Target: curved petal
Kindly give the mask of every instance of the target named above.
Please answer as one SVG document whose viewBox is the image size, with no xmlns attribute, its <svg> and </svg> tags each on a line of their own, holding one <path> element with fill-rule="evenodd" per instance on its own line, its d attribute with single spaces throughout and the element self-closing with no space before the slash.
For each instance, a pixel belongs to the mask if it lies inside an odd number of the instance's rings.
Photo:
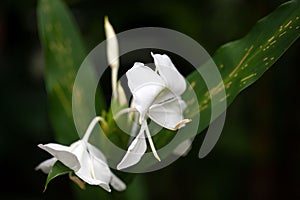
<svg viewBox="0 0 300 200">
<path fill-rule="evenodd" d="M 186 87 L 186 82 L 184 78 L 178 71 L 174 65 L 171 60 L 168 56 L 164 54 L 165 55 L 157 54 L 153 54 L 151 51 L 151 54 L 154 59 L 155 66 L 156 66 L 161 77 L 162 77 L 166 84 L 169 89 L 177 95 L 179 96 L 185 91 Z"/>
<path fill-rule="evenodd" d="M 133 102 L 135 107 L 139 113 L 140 115 L 140 119 L 139 121 L 141 125 L 141 123 L 145 118 L 145 116 L 150 106 L 154 103 L 157 98 L 158 94 L 163 90 L 163 87 L 159 85 L 145 85 L 140 88 L 136 90 L 133 94 Z"/>
<path fill-rule="evenodd" d="M 53 143 L 51 143 L 44 145 L 40 144 L 37 146 L 51 154 L 53 156 L 58 160 L 71 169 L 75 171 L 77 171 L 79 170 L 81 166 L 79 161 L 77 157 L 74 153 L 71 152 L 71 148 L 67 146 L 62 145 Z"/>
<path fill-rule="evenodd" d="M 113 187 L 115 189 L 119 191 L 125 190 L 126 189 L 126 185 L 117 177 L 112 173 L 108 167 L 106 159 L 102 152 L 99 149 L 92 145 L 88 143 L 87 142 L 87 146 L 91 156 L 92 160 L 94 173 L 91 174 L 94 174 L 96 179 L 101 180 L 104 182 L 98 185 L 102 187 L 103 187 L 105 190 L 110 191 L 110 189 L 109 185 L 110 183 Z"/>
<path fill-rule="evenodd" d="M 98 185 L 102 187 L 107 191 L 111 191 L 108 184 L 109 184 L 110 179 L 111 175 L 110 171 L 108 167 L 104 162 L 93 155 L 88 151 L 88 146 L 92 147 L 86 142 L 81 140 L 76 143 L 74 143 L 73 147 L 73 151 L 79 160 L 80 164 L 81 164 L 81 168 L 77 171 L 75 173 L 78 177 L 87 183 L 91 185 Z"/>
<path fill-rule="evenodd" d="M 164 82 L 158 74 L 156 73 L 150 68 L 146 66 L 142 63 L 138 62 L 136 62 L 133 67 L 126 72 L 126 74 L 128 81 L 128 85 L 132 93 L 134 93 L 134 91 L 142 85 L 154 83 L 154 84 L 158 84 L 164 86 Z"/>
<path fill-rule="evenodd" d="M 152 120 L 161 126 L 171 130 L 176 130 L 181 127 L 185 124 L 181 122 L 184 122 L 186 123 L 190 121 L 188 120 L 184 120 L 183 117 L 183 105 L 185 105 L 184 101 L 179 98 L 175 98 L 160 104 L 156 104 L 150 107 L 148 115 Z"/>
<path fill-rule="evenodd" d="M 100 186 L 106 190 L 110 192 L 111 190 L 109 186 L 109 183 L 111 179 L 111 174 L 112 174 L 107 164 L 103 162 L 103 161 L 92 155 L 91 156 L 91 163 L 92 161 L 91 170 L 92 170 L 91 173 L 93 178 L 102 182 L 98 185 Z"/>
<path fill-rule="evenodd" d="M 53 158 L 49 159 L 46 160 L 39 164 L 35 169 L 36 170 L 40 170 L 44 172 L 46 174 L 48 174 L 53 166 L 57 160 L 54 156 Z"/>
<path fill-rule="evenodd" d="M 138 63 L 137 61 L 131 69 L 127 71 L 126 75 L 128 80 L 128 85 L 133 95 L 135 108 L 140 112 L 140 117 L 141 121 L 143 119 L 147 109 L 148 109 L 155 99 L 165 87 L 165 84 L 161 77 L 151 69 L 143 64 L 144 63 Z"/>
<path fill-rule="evenodd" d="M 129 147 L 125 155 L 121 161 L 117 166 L 117 169 L 120 170 L 131 166 L 134 165 L 140 161 L 145 152 L 147 148 L 146 141 L 144 135 L 145 127 L 142 125 L 141 129 L 138 135 L 137 136 L 133 141 Z"/>
<path fill-rule="evenodd" d="M 107 160 L 103 153 L 96 147 L 93 145 L 89 143 L 87 143 L 87 148 L 90 154 L 96 157 L 101 160 L 105 163 L 107 163 Z"/>
<path fill-rule="evenodd" d="M 164 90 L 159 93 L 156 97 L 152 104 L 151 105 L 164 103 L 166 101 L 176 98 L 180 97 L 179 96 L 173 92 L 168 88 L 164 88 Z"/>
<path fill-rule="evenodd" d="M 115 175 L 116 174 L 111 173 L 112 176 L 111 179 L 110 183 L 114 189 L 118 191 L 122 191 L 126 189 L 126 184 Z"/>
<path fill-rule="evenodd" d="M 84 151 L 81 151 L 81 155 L 78 154 L 79 158 L 80 157 L 79 161 L 80 159 L 81 168 L 77 171 L 75 173 L 78 177 L 87 183 L 91 185 L 98 185 L 104 182 L 96 179 L 95 180 L 95 175 L 93 175 L 93 169 L 92 171 L 93 164 L 89 154 L 87 150 Z"/>
</svg>

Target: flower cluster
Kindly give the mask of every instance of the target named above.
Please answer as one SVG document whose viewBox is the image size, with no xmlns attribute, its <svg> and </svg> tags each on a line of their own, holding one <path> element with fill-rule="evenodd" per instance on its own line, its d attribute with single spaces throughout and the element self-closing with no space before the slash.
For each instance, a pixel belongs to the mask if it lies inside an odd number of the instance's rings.
<svg viewBox="0 0 300 200">
<path fill-rule="evenodd" d="M 160 161 L 160 158 L 153 143 L 151 134 L 148 127 L 147 119 L 150 119 L 159 125 L 170 130 L 176 130 L 184 126 L 191 120 L 183 118 L 183 111 L 187 107 L 181 96 L 186 89 L 186 83 L 184 78 L 178 71 L 170 59 L 167 55 L 151 54 L 154 60 L 155 68 L 154 70 L 142 63 L 136 62 L 132 68 L 126 72 L 129 88 L 133 96 L 130 108 L 126 108 L 118 112 L 115 117 L 134 111 L 136 120 L 138 124 L 139 129 L 134 140 L 130 144 L 126 153 L 116 168 L 120 170 L 137 164 L 145 153 L 147 148 L 146 140 L 147 138 L 154 156 Z M 60 144 L 50 143 L 44 145 L 40 144 L 37 146 L 46 151 L 53 156 L 36 167 L 36 170 L 41 170 L 45 173 L 49 173 L 54 164 L 59 161 L 69 168 L 74 171 L 75 175 L 85 182 L 91 185 L 97 185 L 111 192 L 110 186 L 119 191 L 126 189 L 126 185 L 117 177 L 112 172 L 108 166 L 106 158 L 98 148 L 89 143 L 89 139 L 93 129 L 97 125 L 99 121 L 104 121 L 103 117 L 95 117 L 91 122 L 86 131 L 83 138 L 73 143 L 69 146 L 65 146 Z M 118 42 L 114 31 L 106 16 L 105 21 L 105 30 L 107 39 L 107 59 L 112 71 L 112 78 L 113 100 L 117 100 L 120 105 L 128 104 L 124 91 L 121 85 L 117 80 L 119 64 Z"/>
</svg>

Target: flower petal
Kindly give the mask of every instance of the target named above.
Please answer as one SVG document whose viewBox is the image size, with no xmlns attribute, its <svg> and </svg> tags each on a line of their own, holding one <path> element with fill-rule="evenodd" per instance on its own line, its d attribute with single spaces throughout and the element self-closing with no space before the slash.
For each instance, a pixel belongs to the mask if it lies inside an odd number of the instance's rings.
<svg viewBox="0 0 300 200">
<path fill-rule="evenodd" d="M 158 84 L 164 86 L 164 83 L 160 76 L 156 73 L 150 68 L 146 66 L 142 63 L 138 62 L 136 62 L 133 67 L 126 72 L 126 75 L 128 79 L 128 85 L 132 93 L 137 89 L 141 87 L 141 85 L 152 83 L 154 84 Z"/>
<path fill-rule="evenodd" d="M 126 189 L 126 184 L 115 175 L 116 174 L 111 173 L 112 177 L 111 175 L 111 179 L 110 183 L 114 189 L 118 191 L 122 191 Z"/>
<path fill-rule="evenodd" d="M 109 186 L 109 183 L 111 179 L 111 174 L 112 174 L 107 164 L 103 162 L 103 161 L 92 155 L 91 154 L 92 167 L 91 165 L 92 171 L 92 177 L 97 180 L 101 181 L 102 182 L 98 185 L 100 186 L 106 190 L 110 192 L 111 190 Z"/>
<path fill-rule="evenodd" d="M 51 154 L 53 156 L 60 161 L 65 165 L 71 169 L 75 171 L 79 170 L 81 166 L 79 161 L 77 157 L 74 153 L 71 152 L 71 148 L 67 146 L 62 145 L 58 144 L 51 143 L 44 145 L 40 144 L 37 146 Z"/>
<path fill-rule="evenodd" d="M 54 156 L 53 158 L 49 159 L 46 160 L 39 164 L 35 169 L 36 170 L 40 170 L 44 172 L 46 174 L 48 174 L 53 166 L 57 160 Z"/>
<path fill-rule="evenodd" d="M 183 118 L 183 109 L 185 104 L 184 101 L 179 98 L 174 98 L 170 100 L 162 103 L 153 105 L 150 107 L 148 115 L 152 120 L 161 126 L 171 130 L 177 130 L 177 129 L 182 127 L 184 123 L 180 125 L 180 123 L 185 122 Z"/>
<path fill-rule="evenodd" d="M 165 85 L 163 81 L 160 76 L 151 69 L 143 64 L 144 63 L 135 63 L 133 67 L 129 70 L 127 71 L 126 75 L 128 79 L 128 85 L 133 95 L 135 108 L 139 111 L 140 115 L 140 122 L 143 119 L 147 110 L 154 101 L 155 99 L 159 94 L 165 87 Z"/>
<path fill-rule="evenodd" d="M 88 143 L 87 142 L 88 150 L 90 153 L 92 159 L 93 157 L 93 166 L 94 172 L 96 179 L 101 180 L 104 182 L 100 184 L 99 185 L 105 189 L 105 190 L 110 191 L 110 189 L 109 185 L 110 183 L 113 187 L 115 189 L 119 191 L 125 190 L 126 189 L 126 185 L 117 177 L 112 173 L 108 167 L 106 159 L 102 152 L 99 149 L 92 145 Z"/>
<path fill-rule="evenodd" d="M 186 87 L 186 82 L 184 78 L 178 71 L 174 65 L 171 60 L 167 55 L 155 54 L 151 53 L 151 54 L 154 59 L 155 66 L 156 66 L 160 75 L 163 79 L 167 85 L 166 86 L 174 93 L 179 96 L 185 91 Z"/>
<path fill-rule="evenodd" d="M 102 187 L 106 190 L 110 192 L 109 182 L 111 177 L 111 173 L 106 163 L 94 155 L 96 147 L 94 147 L 86 142 L 82 140 L 81 140 L 76 143 L 74 143 L 73 147 L 73 151 L 76 155 L 80 161 L 81 167 L 75 174 L 81 179 L 91 185 L 98 185 Z M 101 157 L 99 153 L 100 152 L 96 152 L 97 156 Z"/>
<path fill-rule="evenodd" d="M 136 138 L 133 141 L 129 147 L 125 155 L 121 161 L 117 166 L 117 169 L 120 170 L 131 166 L 139 162 L 144 154 L 147 148 L 146 142 L 144 134 L 145 128 L 142 123 L 142 125 L 140 131 Z"/>
<path fill-rule="evenodd" d="M 98 185 L 102 183 L 103 183 L 103 181 L 95 179 L 95 177 L 96 176 L 92 175 L 92 162 L 90 158 L 90 157 L 86 151 L 86 155 L 84 152 L 81 162 L 82 165 L 80 169 L 76 172 L 75 173 L 78 177 L 87 183 L 91 185 Z"/>
<path fill-rule="evenodd" d="M 87 143 L 87 148 L 90 154 L 96 157 L 101 160 L 105 163 L 107 163 L 107 160 L 103 153 L 96 147 L 93 145 L 89 143 Z"/>
</svg>

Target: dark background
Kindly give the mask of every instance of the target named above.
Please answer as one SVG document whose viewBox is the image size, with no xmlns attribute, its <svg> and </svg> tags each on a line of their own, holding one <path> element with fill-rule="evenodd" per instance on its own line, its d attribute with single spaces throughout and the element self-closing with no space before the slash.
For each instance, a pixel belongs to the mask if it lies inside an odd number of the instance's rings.
<svg viewBox="0 0 300 200">
<path fill-rule="evenodd" d="M 264 199 L 300 199 L 300 147 L 299 143 L 300 123 L 298 114 L 300 110 L 299 97 L 299 53 L 300 41 L 297 41 L 263 77 L 248 89 L 240 94 L 228 110 L 225 128 L 215 148 L 206 158 L 200 160 L 197 156 L 202 139 L 201 135 L 197 138 L 189 155 L 180 159 L 170 166 L 156 172 L 140 175 L 147 187 L 145 191 L 150 199 Z M 53 131 L 49 122 L 44 77 L 44 67 L 40 43 L 37 31 L 36 6 L 37 2 L 32 0 L 23 1 L 1 0 L 0 5 L 0 104 L 1 108 L 0 123 L 0 182 L 0 199 L 73 199 L 70 181 L 65 177 L 61 177 L 51 183 L 47 192 L 42 194 L 43 187 L 46 176 L 40 172 L 35 172 L 34 167 L 49 156 L 37 149 L 37 144 L 53 140 Z M 103 21 L 104 15 L 108 15 L 117 32 L 144 26 L 156 26 L 170 28 L 188 35 L 200 43 L 211 54 L 222 44 L 242 37 L 249 31 L 256 21 L 271 12 L 284 1 L 276 0 L 258 0 L 248 1 L 244 0 L 178 1 L 142 1 L 114 3 L 105 3 L 94 0 L 69 0 L 68 3 L 80 27 L 87 49 L 90 50 L 104 39 Z"/>
</svg>

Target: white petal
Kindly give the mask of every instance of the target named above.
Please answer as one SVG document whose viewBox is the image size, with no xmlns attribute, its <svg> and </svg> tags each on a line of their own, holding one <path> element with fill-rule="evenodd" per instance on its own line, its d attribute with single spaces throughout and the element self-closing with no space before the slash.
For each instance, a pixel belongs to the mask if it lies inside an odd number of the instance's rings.
<svg viewBox="0 0 300 200">
<path fill-rule="evenodd" d="M 133 67 L 126 72 L 126 75 L 128 79 L 128 85 L 132 93 L 142 85 L 151 83 L 156 84 L 158 84 L 164 86 L 164 83 L 160 76 L 156 73 L 150 68 L 146 66 L 142 63 L 138 62 L 136 62 Z"/>
<path fill-rule="evenodd" d="M 106 190 L 109 191 L 110 191 L 110 189 L 109 185 L 110 183 L 113 187 L 115 189 L 119 191 L 125 190 L 126 189 L 126 185 L 117 177 L 111 172 L 107 164 L 106 158 L 100 150 L 94 146 L 88 143 L 87 142 L 88 149 L 90 153 L 91 157 L 92 158 L 93 158 L 92 164 L 93 162 L 93 168 L 96 179 L 103 181 L 104 182 L 98 185 L 102 187 Z"/>
<path fill-rule="evenodd" d="M 141 122 L 145 120 L 145 117 L 148 110 L 150 106 L 154 103 L 156 98 L 159 93 L 163 88 L 162 86 L 156 85 L 146 85 L 137 90 L 133 94 L 133 101 L 136 109 L 139 113 L 139 122 L 141 125 Z"/>
<path fill-rule="evenodd" d="M 178 71 L 172 62 L 170 58 L 166 55 L 155 54 L 151 53 L 152 57 L 154 58 L 154 62 L 157 68 L 160 75 L 166 83 L 168 88 L 177 95 L 179 96 L 185 91 L 186 87 L 186 82 L 184 78 Z"/>
<path fill-rule="evenodd" d="M 106 163 L 99 159 L 94 155 L 89 152 L 88 149 L 93 151 L 90 152 L 96 152 L 95 147 L 93 149 L 93 145 L 88 145 L 88 143 L 82 140 L 75 144 L 74 148 L 74 152 L 80 161 L 81 167 L 75 174 L 81 179 L 87 183 L 91 185 L 98 185 L 104 188 L 105 190 L 110 191 L 109 184 L 110 179 L 111 175 L 110 171 Z M 97 156 L 99 156 L 99 152 L 97 152 Z"/>
<path fill-rule="evenodd" d="M 85 167 L 80 169 L 80 170 L 74 173 L 81 179 L 87 183 L 91 185 L 98 185 L 105 189 L 106 190 L 110 192 L 111 191 L 109 186 L 107 182 L 103 179 L 104 180 L 98 179 L 91 174 L 91 168 L 90 168 L 92 164 L 91 162 L 87 162 Z"/>
<path fill-rule="evenodd" d="M 110 183 L 114 189 L 118 191 L 122 191 L 126 189 L 126 184 L 115 175 L 116 174 L 111 173 L 112 176 L 111 179 Z"/>
<path fill-rule="evenodd" d="M 102 152 L 99 149 L 92 145 L 88 143 L 87 142 L 88 151 L 89 151 L 92 162 L 92 175 L 93 175 L 95 179 L 100 180 L 103 182 L 100 184 L 98 184 L 106 190 L 110 192 L 110 190 L 109 183 L 111 178 L 111 174 L 112 174 L 107 164 L 107 162 L 106 158 Z"/>
<path fill-rule="evenodd" d="M 71 152 L 71 148 L 67 146 L 62 145 L 58 144 L 51 143 L 44 145 L 40 144 L 37 146 L 51 154 L 53 156 L 60 161 L 65 165 L 71 169 L 75 171 L 79 170 L 81 166 L 79 161 L 75 154 Z"/>
<path fill-rule="evenodd" d="M 152 105 L 156 104 L 160 104 L 171 99 L 177 98 L 179 96 L 177 95 L 170 90 L 169 88 L 165 88 L 164 90 L 159 93 L 153 102 Z"/>
<path fill-rule="evenodd" d="M 53 166 L 57 160 L 54 156 L 53 158 L 49 159 L 46 160 L 39 164 L 35 169 L 36 170 L 40 170 L 44 172 L 46 174 L 48 174 Z"/>
<path fill-rule="evenodd" d="M 87 143 L 87 146 L 88 150 L 90 153 L 92 155 L 103 161 L 105 163 L 107 163 L 107 160 L 103 153 L 96 147 L 93 145 L 89 143 Z"/>
<path fill-rule="evenodd" d="M 143 119 L 145 114 L 147 110 L 154 101 L 157 96 L 162 92 L 165 87 L 164 83 L 160 76 L 151 69 L 147 67 L 142 63 L 135 63 L 133 67 L 129 70 L 127 71 L 126 75 L 128 79 L 128 85 L 133 95 L 135 108 L 140 112 L 140 119 Z"/>
<path fill-rule="evenodd" d="M 125 155 L 121 161 L 117 166 L 117 169 L 120 170 L 131 166 L 134 165 L 140 161 L 145 152 L 147 148 L 146 142 L 144 134 L 145 127 L 142 125 L 141 129 L 138 135 L 137 136 L 133 141 L 129 147 Z"/>
<path fill-rule="evenodd" d="M 105 32 L 107 40 L 107 54 L 108 64 L 113 68 L 118 68 L 119 66 L 119 52 L 118 41 L 114 30 L 108 19 L 107 15 L 104 20 L 104 24 Z"/>
<path fill-rule="evenodd" d="M 86 151 L 82 153 L 81 160 L 81 168 L 77 171 L 75 173 L 79 178 L 91 185 L 98 185 L 102 183 L 102 181 L 95 179 L 92 175 L 92 162 L 90 156 L 87 151 Z"/>
<path fill-rule="evenodd" d="M 92 177 L 97 180 L 101 181 L 101 183 L 99 185 L 106 190 L 110 192 L 111 190 L 109 186 L 109 183 L 111 179 L 111 174 L 112 174 L 107 164 L 102 161 L 99 159 L 91 155 L 92 166 Z"/>
<path fill-rule="evenodd" d="M 173 154 L 177 155 L 178 156 L 186 156 L 191 149 L 192 147 L 192 140 L 190 139 L 188 139 L 184 141 L 180 144 L 174 149 Z"/>
<path fill-rule="evenodd" d="M 108 184 L 104 183 L 100 183 L 99 186 L 106 190 L 106 191 L 111 192 L 110 186 Z"/>
<path fill-rule="evenodd" d="M 175 130 L 181 127 L 177 127 L 179 123 L 181 123 L 183 119 L 183 110 L 182 106 L 183 104 L 181 99 L 174 98 L 161 104 L 156 104 L 150 107 L 148 116 L 155 122 L 161 126 L 171 130 Z"/>
</svg>

